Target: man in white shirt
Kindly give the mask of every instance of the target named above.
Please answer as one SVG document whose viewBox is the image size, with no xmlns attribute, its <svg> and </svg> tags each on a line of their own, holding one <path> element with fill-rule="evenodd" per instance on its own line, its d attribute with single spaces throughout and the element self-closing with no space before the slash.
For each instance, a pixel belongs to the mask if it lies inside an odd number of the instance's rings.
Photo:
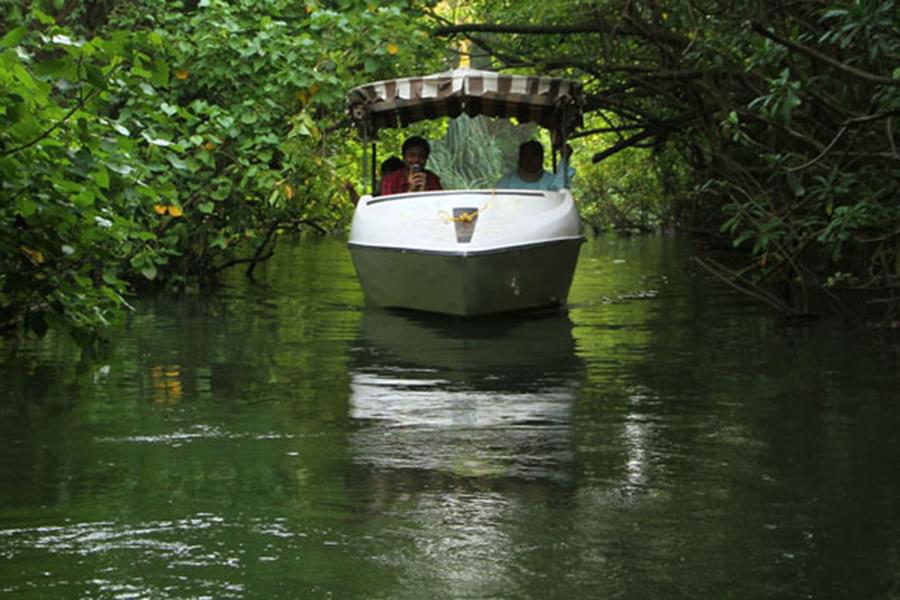
<svg viewBox="0 0 900 600">
<path fill-rule="evenodd" d="M 568 166 L 568 157 L 571 153 L 571 148 L 567 146 L 564 158 L 562 160 L 557 173 L 551 173 L 544 170 L 543 165 L 543 149 L 540 143 L 536 141 L 528 141 L 520 145 L 517 168 L 503 176 L 495 187 L 499 189 L 528 189 L 557 191 L 564 186 L 564 174 L 567 169 L 569 184 L 575 175 L 575 169 Z"/>
</svg>

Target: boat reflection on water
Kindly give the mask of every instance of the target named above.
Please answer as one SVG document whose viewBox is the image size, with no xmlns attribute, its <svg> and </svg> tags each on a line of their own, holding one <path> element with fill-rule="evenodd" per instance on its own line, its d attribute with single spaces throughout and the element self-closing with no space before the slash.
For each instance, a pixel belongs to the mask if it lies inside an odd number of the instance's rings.
<svg viewBox="0 0 900 600">
<path fill-rule="evenodd" d="M 359 342 L 352 352 L 350 414 L 358 426 L 350 438 L 356 462 L 381 471 L 398 470 L 423 475 L 512 480 L 565 482 L 570 476 L 572 459 L 571 414 L 582 367 L 575 354 L 570 319 L 558 312 L 532 318 L 512 317 L 466 320 L 423 314 L 370 310 L 362 318 Z"/>
</svg>

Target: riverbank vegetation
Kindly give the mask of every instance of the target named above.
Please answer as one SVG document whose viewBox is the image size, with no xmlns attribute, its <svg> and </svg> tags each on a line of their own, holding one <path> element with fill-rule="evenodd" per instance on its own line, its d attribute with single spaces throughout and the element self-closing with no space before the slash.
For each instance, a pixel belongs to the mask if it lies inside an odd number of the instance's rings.
<svg viewBox="0 0 900 600">
<path fill-rule="evenodd" d="M 438 45 L 418 25 L 422 15 L 404 2 L 344 1 L 330 5 L 279 0 L 251 1 L 20 2 L 0 0 L 3 19 L 0 40 L 0 217 L 4 233 L 0 247 L 0 326 L 40 332 L 57 323 L 89 336 L 123 313 L 130 291 L 145 285 L 194 286 L 230 266 L 253 264 L 271 254 L 278 232 L 307 228 L 322 231 L 336 230 L 346 221 L 350 206 L 338 192 L 343 171 L 357 166 L 347 155 L 348 132 L 343 108 L 345 90 L 352 85 L 416 69 L 437 55 Z"/>
<path fill-rule="evenodd" d="M 228 268 L 252 268 L 271 254 L 280 234 L 292 231 L 342 232 L 352 207 L 342 189 L 349 178 L 356 183 L 360 151 L 343 110 L 346 89 L 367 81 L 454 67 L 461 54 L 496 69 L 557 74 L 583 80 L 588 96 L 585 132 L 574 141 L 584 216 L 596 228 L 683 227 L 742 250 L 745 262 L 725 265 L 704 255 L 697 262 L 708 271 L 788 315 L 801 316 L 818 309 L 817 294 L 849 312 L 848 294 L 880 309 L 876 320 L 888 324 L 900 320 L 900 155 L 897 150 L 900 109 L 900 26 L 894 1 L 772 3 L 604 1 L 565 0 L 556 3 L 317 0 L 294 1 L 146 0 L 97 2 L 0 0 L 0 328 L 39 333 L 56 324 L 88 340 L 128 309 L 128 295 L 145 286 L 194 289 Z M 457 161 L 459 146 L 449 146 L 442 160 Z"/>
<path fill-rule="evenodd" d="M 853 294 L 881 309 L 875 319 L 892 324 L 900 317 L 900 127 L 900 12 L 894 1 L 771 3 L 745 2 L 586 2 L 574 0 L 536 6 L 510 2 L 470 2 L 471 23 L 442 26 L 437 32 L 449 39 L 465 38 L 503 67 L 563 71 L 584 81 L 589 94 L 588 107 L 595 121 L 587 132 L 598 169 L 582 169 L 589 189 L 612 190 L 619 180 L 648 181 L 634 166 L 641 161 L 663 193 L 649 200 L 641 193 L 627 195 L 629 204 L 641 203 L 669 224 L 724 239 L 746 255 L 745 264 L 727 267 L 705 256 L 698 263 L 728 283 L 791 316 L 805 316 L 822 307 L 814 298 L 823 295 L 850 313 Z M 647 153 L 628 158 L 627 176 L 603 177 L 605 164 L 634 147 Z M 606 211 L 615 204 L 600 200 Z"/>
</svg>

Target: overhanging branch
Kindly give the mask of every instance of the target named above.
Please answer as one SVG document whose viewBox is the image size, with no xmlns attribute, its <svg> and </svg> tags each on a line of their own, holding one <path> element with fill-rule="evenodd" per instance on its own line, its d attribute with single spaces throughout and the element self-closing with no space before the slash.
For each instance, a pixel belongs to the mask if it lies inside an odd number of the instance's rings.
<svg viewBox="0 0 900 600">
<path fill-rule="evenodd" d="M 614 30 L 607 24 L 600 21 L 575 25 L 545 25 L 541 26 L 521 25 L 475 24 L 462 24 L 440 27 L 433 30 L 433 34 L 437 36 L 450 36 L 460 33 L 498 33 L 551 35 L 556 34 L 599 33 L 610 33 Z"/>
<path fill-rule="evenodd" d="M 768 30 L 758 23 L 754 22 L 750 26 L 752 31 L 781 45 L 806 55 L 812 58 L 830 65 L 844 72 L 864 80 L 883 85 L 900 86 L 900 80 L 873 74 L 843 63 L 816 50 L 780 36 Z"/>
<path fill-rule="evenodd" d="M 611 147 L 601 152 L 594 154 L 592 158 L 592 163 L 597 163 L 621 151 L 638 144 L 644 140 L 655 135 L 657 133 L 649 129 L 645 129 L 645 130 L 631 137 L 621 141 L 615 144 Z"/>
</svg>

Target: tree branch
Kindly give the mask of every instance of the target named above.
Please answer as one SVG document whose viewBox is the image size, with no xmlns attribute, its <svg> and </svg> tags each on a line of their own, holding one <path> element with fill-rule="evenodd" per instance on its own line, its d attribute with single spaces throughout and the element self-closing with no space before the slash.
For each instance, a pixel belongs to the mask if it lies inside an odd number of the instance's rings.
<svg viewBox="0 0 900 600">
<path fill-rule="evenodd" d="M 648 126 L 645 124 L 635 124 L 633 125 L 625 125 L 621 126 L 597 128 L 588 130 L 582 130 L 568 136 L 569 140 L 580 138 L 602 133 L 616 133 L 638 129 L 644 129 Z"/>
<path fill-rule="evenodd" d="M 498 33 L 551 35 L 556 34 L 599 33 L 613 33 L 613 29 L 608 24 L 597 22 L 592 22 L 575 25 L 544 25 L 540 26 L 524 25 L 476 24 L 460 24 L 436 28 L 431 33 L 436 36 L 452 36 L 458 33 Z"/>
<path fill-rule="evenodd" d="M 90 100 L 100 89 L 95 89 L 85 97 L 81 99 L 60 119 L 48 129 L 38 136 L 30 141 L 2 152 L 0 156 L 7 156 L 26 149 L 35 145 L 49 136 L 54 131 L 64 124 L 68 120 Z"/>
<path fill-rule="evenodd" d="M 592 158 L 592 163 L 597 163 L 617 153 L 630 147 L 634 146 L 643 140 L 656 134 L 648 129 L 647 129 L 631 137 L 617 143 L 611 147 L 601 152 L 594 154 Z"/>
<path fill-rule="evenodd" d="M 878 84 L 900 87 L 900 80 L 889 78 L 871 73 L 843 63 L 816 50 L 782 37 L 766 29 L 760 24 L 756 22 L 752 22 L 750 26 L 752 31 L 781 45 L 801 53 L 809 57 L 825 63 L 855 77 Z"/>
</svg>

